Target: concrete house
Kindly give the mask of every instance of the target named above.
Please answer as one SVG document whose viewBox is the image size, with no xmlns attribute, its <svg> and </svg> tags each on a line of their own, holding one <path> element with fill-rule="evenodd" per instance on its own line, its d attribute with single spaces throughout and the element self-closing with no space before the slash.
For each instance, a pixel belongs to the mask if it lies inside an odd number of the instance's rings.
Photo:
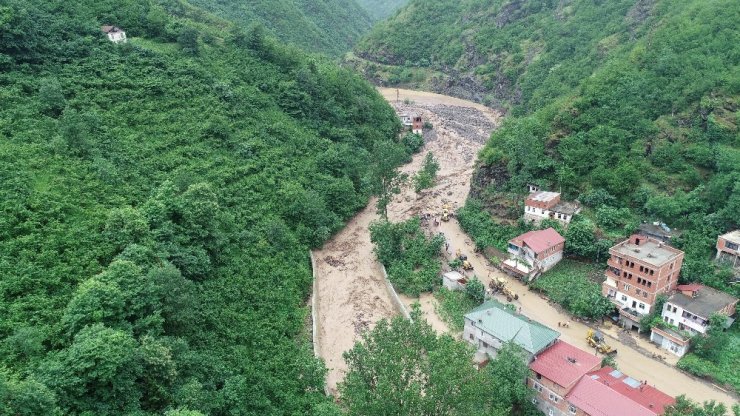
<svg viewBox="0 0 740 416">
<path fill-rule="evenodd" d="M 622 323 L 626 328 L 639 329 L 639 322 L 642 317 L 650 312 L 652 305 L 658 295 L 671 293 L 676 287 L 684 256 L 683 252 L 666 244 L 662 241 L 636 234 L 628 239 L 612 247 L 609 251 L 610 255 L 605 273 L 606 279 L 602 284 L 602 294 L 606 296 L 619 308 Z"/>
<path fill-rule="evenodd" d="M 412 133 L 422 135 L 423 131 L 423 122 L 422 118 L 419 114 L 413 113 L 403 113 L 399 115 L 404 126 L 404 127 L 410 129 Z"/>
<path fill-rule="evenodd" d="M 486 302 L 464 316 L 465 320 L 463 338 L 477 347 L 479 352 L 485 353 L 493 359 L 497 355 L 497 351 L 502 348 L 504 343 L 512 342 L 521 347 L 527 354 L 527 362 L 530 362 L 535 355 L 539 354 L 557 341 L 560 333 L 549 328 L 522 315 L 510 311 L 502 304 L 496 301 L 491 300 Z"/>
<path fill-rule="evenodd" d="M 661 313 L 662 318 L 668 324 L 679 329 L 677 330 L 654 327 L 651 332 L 651 341 L 678 356 L 683 356 L 688 350 L 690 336 L 705 334 L 708 328 L 709 318 L 712 314 L 717 313 L 727 316 L 727 328 L 735 321 L 731 318 L 735 313 L 738 299 L 728 294 L 709 287 L 698 284 L 678 285 L 677 290 L 667 301 Z"/>
<path fill-rule="evenodd" d="M 570 403 L 565 399 L 580 379 L 588 373 L 600 369 L 601 358 L 595 355 L 580 349 L 564 341 L 560 340 L 550 347 L 535 357 L 529 366 L 530 373 L 526 384 L 537 392 L 532 402 L 545 414 L 556 416 L 573 415 L 576 410 L 575 406 Z"/>
<path fill-rule="evenodd" d="M 588 416 L 657 416 L 663 414 L 665 407 L 675 404 L 675 399 L 645 382 L 634 379 L 617 370 L 607 366 L 581 377 L 577 384 L 565 397 L 568 407 L 568 413 L 545 413 L 549 415 Z"/>
<path fill-rule="evenodd" d="M 531 192 L 525 202 L 524 220 L 538 224 L 543 220 L 548 219 L 556 220 L 567 226 L 571 221 L 573 216 L 581 212 L 580 204 L 576 202 L 569 202 L 561 201 L 561 194 L 556 192 L 539 191 Z M 529 189 L 536 189 L 533 186 Z"/>
<path fill-rule="evenodd" d="M 521 235 L 509 241 L 507 250 L 511 258 L 502 262 L 502 267 L 509 273 L 516 276 L 530 281 L 536 278 L 540 275 L 553 267 L 562 259 L 565 242 L 565 240 L 557 231 L 552 228 L 542 230 L 531 231 Z"/>
<path fill-rule="evenodd" d="M 127 42 L 126 33 L 121 29 L 115 26 L 103 25 L 105 26 L 101 26 L 101 31 L 106 34 L 109 40 L 114 43 L 123 43 Z"/>
<path fill-rule="evenodd" d="M 720 236 L 719 235 L 716 246 L 717 251 L 716 258 L 718 261 L 725 262 L 732 265 L 735 268 L 740 269 L 740 230 L 736 230 Z"/>
</svg>

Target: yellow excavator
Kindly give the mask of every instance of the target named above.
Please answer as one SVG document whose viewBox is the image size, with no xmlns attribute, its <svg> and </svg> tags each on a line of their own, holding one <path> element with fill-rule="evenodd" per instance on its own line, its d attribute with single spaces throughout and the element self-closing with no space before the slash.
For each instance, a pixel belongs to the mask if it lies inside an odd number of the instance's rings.
<svg viewBox="0 0 740 416">
<path fill-rule="evenodd" d="M 611 346 L 607 344 L 604 337 L 602 333 L 598 331 L 594 331 L 592 328 L 587 331 L 587 336 L 586 338 L 589 344 L 593 347 L 599 352 L 606 355 L 613 355 L 617 353 L 617 350 L 612 348 Z"/>
<path fill-rule="evenodd" d="M 500 293 L 507 298 L 507 301 L 511 302 L 514 300 L 518 300 L 519 296 L 514 292 L 507 287 L 506 283 L 506 279 L 499 277 L 497 278 L 493 278 L 489 284 L 489 288 L 491 289 L 492 293 Z"/>
<path fill-rule="evenodd" d="M 462 269 L 466 271 L 474 270 L 473 269 L 473 267 L 469 260 L 467 256 L 461 253 L 460 249 L 457 249 L 456 254 L 456 258 L 460 261 Z"/>
<path fill-rule="evenodd" d="M 446 222 L 449 221 L 450 217 L 450 209 L 448 204 L 444 204 L 442 208 L 441 220 Z"/>
</svg>

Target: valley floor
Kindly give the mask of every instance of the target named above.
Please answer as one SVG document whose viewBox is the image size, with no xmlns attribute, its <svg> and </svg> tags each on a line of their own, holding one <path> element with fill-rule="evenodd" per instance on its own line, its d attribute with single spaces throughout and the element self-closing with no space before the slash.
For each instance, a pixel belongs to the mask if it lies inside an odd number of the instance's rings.
<svg viewBox="0 0 740 416">
<path fill-rule="evenodd" d="M 343 377 L 347 367 L 341 355 L 359 339 L 363 330 L 371 328 L 380 319 L 390 317 L 398 313 L 385 289 L 381 268 L 372 251 L 368 226 L 378 216 L 373 202 L 321 249 L 314 252 L 317 264 L 318 304 L 319 350 L 329 369 L 328 390 L 336 395 L 336 385 Z M 389 206 L 389 220 L 396 222 L 421 214 L 439 215 L 443 204 L 448 203 L 454 211 L 463 205 L 467 196 L 477 154 L 500 119 L 500 115 L 483 105 L 432 93 L 380 88 L 382 95 L 400 111 L 418 112 L 435 127 L 430 132 L 425 131 L 425 146 L 402 171 L 411 175 L 419 170 L 426 153 L 432 152 L 440 165 L 436 186 L 417 195 L 409 185 Z M 492 277 L 505 277 L 509 282 L 509 287 L 519 294 L 519 300 L 514 302 L 523 314 L 561 332 L 561 339 L 587 351 L 591 350 L 585 339 L 587 325 L 573 321 L 570 316 L 514 279 L 510 279 L 496 269 L 482 256 L 473 252 L 474 244 L 454 219 L 435 226 L 431 219 L 426 225 L 429 232 L 443 232 L 449 244 L 448 256 L 452 257 L 458 249 L 470 258 L 475 273 L 486 286 Z M 634 378 L 644 380 L 674 397 L 683 393 L 695 401 L 716 400 L 730 406 L 736 402 L 734 397 L 701 380 L 689 376 L 672 366 L 643 355 L 630 345 L 635 342 L 648 351 L 669 354 L 639 340 L 633 340 L 613 328 L 603 330 L 614 337 L 608 342 L 618 350 L 616 361 L 620 369 Z M 431 294 L 424 294 L 418 301 L 427 320 L 439 333 L 451 331 L 436 312 L 437 302 Z M 403 301 L 408 307 L 418 300 L 401 295 Z M 570 321 L 570 328 L 558 328 L 558 323 Z"/>
</svg>

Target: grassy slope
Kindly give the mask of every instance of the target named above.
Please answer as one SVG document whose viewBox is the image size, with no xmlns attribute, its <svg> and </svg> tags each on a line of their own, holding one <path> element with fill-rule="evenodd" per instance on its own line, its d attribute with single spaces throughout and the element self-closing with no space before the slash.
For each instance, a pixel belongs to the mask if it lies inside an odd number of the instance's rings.
<svg viewBox="0 0 740 416">
<path fill-rule="evenodd" d="M 341 55 L 352 47 L 360 37 L 371 29 L 371 19 L 366 11 L 353 0 L 276 0 L 244 1 L 188 0 L 188 2 L 246 27 L 260 22 L 273 34 L 283 41 L 293 44 L 306 51 L 320 52 L 333 56 Z"/>
<path fill-rule="evenodd" d="M 382 20 L 392 16 L 395 12 L 406 4 L 408 0 L 357 0 L 357 3 L 364 8 L 371 17 L 375 20 Z"/>
</svg>

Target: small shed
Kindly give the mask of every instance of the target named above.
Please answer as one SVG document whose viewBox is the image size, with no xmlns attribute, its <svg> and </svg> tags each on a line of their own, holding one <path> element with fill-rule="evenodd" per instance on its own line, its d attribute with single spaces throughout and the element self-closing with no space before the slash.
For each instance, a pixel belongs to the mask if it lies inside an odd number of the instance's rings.
<svg viewBox="0 0 740 416">
<path fill-rule="evenodd" d="M 464 290 L 467 282 L 466 277 L 456 271 L 451 271 L 443 274 L 443 286 L 448 289 L 453 291 L 456 290 Z"/>
</svg>

